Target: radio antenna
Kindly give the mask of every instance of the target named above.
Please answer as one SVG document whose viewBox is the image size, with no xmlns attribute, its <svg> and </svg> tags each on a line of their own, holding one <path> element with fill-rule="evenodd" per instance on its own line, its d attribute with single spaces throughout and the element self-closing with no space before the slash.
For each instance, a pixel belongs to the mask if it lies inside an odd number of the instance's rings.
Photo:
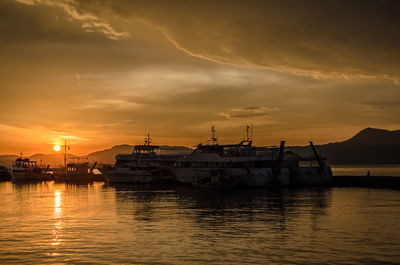
<svg viewBox="0 0 400 265">
<path fill-rule="evenodd" d="M 217 143 L 217 139 L 215 135 L 216 135 L 216 131 L 214 125 L 212 125 L 211 128 L 212 137 L 211 140 L 213 144 L 216 144 Z"/>
<path fill-rule="evenodd" d="M 252 109 L 251 116 L 251 141 L 253 141 L 253 134 L 254 130 L 253 119 L 253 111 Z"/>
</svg>

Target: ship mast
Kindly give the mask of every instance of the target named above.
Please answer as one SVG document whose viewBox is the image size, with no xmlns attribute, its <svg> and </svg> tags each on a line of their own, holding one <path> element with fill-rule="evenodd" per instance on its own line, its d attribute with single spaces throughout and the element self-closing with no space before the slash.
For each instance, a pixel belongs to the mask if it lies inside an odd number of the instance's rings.
<svg viewBox="0 0 400 265">
<path fill-rule="evenodd" d="M 246 141 L 249 142 L 251 141 L 251 138 L 249 136 L 249 132 L 250 126 L 248 125 L 246 125 Z"/>
<path fill-rule="evenodd" d="M 67 146 L 67 142 L 65 138 L 64 149 L 64 165 L 67 166 L 67 148 L 69 151 L 70 147 L 71 146 Z"/>
<path fill-rule="evenodd" d="M 149 146 L 151 144 L 151 140 L 152 140 L 149 133 L 148 134 L 146 138 L 145 136 L 145 145 Z"/>
<path fill-rule="evenodd" d="M 246 142 L 247 142 L 250 147 L 252 144 L 252 126 L 246 125 L 246 138 L 243 139 L 240 144 L 242 144 Z"/>
<path fill-rule="evenodd" d="M 212 125 L 211 128 L 212 137 L 211 140 L 213 145 L 217 143 L 217 139 L 215 135 L 216 133 L 216 131 L 214 125 Z"/>
</svg>

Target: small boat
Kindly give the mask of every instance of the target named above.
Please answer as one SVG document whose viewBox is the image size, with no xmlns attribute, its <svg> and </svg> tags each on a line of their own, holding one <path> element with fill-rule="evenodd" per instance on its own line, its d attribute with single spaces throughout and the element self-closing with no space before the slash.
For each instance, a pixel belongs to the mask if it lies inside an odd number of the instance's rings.
<svg viewBox="0 0 400 265">
<path fill-rule="evenodd" d="M 77 157 L 78 161 L 77 163 L 67 163 L 68 160 L 67 155 L 67 150 L 71 149 L 67 144 L 66 139 L 63 146 L 64 148 L 64 167 L 58 168 L 55 171 L 54 177 L 56 182 L 60 182 L 83 183 L 88 183 L 100 180 L 100 181 L 104 180 L 100 174 L 94 174 L 93 171 L 97 164 L 96 162 L 89 168 L 89 162 L 79 163 L 79 157 Z"/>
<path fill-rule="evenodd" d="M 97 163 L 97 162 L 94 163 L 90 169 L 89 164 L 90 163 L 86 162 L 84 163 L 68 163 L 66 167 L 60 168 L 56 170 L 55 175 L 55 180 L 58 182 L 74 182 L 79 183 L 83 182 L 85 183 L 92 182 L 98 179 L 93 175 L 93 171 Z"/>
</svg>

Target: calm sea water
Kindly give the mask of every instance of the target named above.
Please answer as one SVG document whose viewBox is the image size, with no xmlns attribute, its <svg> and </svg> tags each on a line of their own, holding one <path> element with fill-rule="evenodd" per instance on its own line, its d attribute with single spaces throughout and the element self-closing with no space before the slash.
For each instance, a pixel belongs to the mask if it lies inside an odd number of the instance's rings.
<svg viewBox="0 0 400 265">
<path fill-rule="evenodd" d="M 396 164 L 394 165 L 331 165 L 332 171 L 334 175 L 343 176 L 363 176 L 367 175 L 368 171 L 369 171 L 371 176 L 399 176 L 400 178 L 400 165 Z"/>
<path fill-rule="evenodd" d="M 213 264 L 257 264 L 280 263 L 304 264 L 313 263 L 320 264 L 333 263 L 357 264 L 400 263 L 400 191 L 396 190 L 353 188 L 310 189 L 282 189 L 278 190 L 246 189 L 207 190 L 184 188 L 151 188 L 144 186 L 118 187 L 97 183 L 90 185 L 78 185 L 56 184 L 52 182 L 19 185 L 8 182 L 0 184 L 0 264 Z"/>
</svg>

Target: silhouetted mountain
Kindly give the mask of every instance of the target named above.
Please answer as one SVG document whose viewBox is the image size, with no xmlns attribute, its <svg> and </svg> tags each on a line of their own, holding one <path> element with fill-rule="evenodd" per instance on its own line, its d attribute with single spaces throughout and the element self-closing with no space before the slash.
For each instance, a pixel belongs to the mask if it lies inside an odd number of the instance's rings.
<svg viewBox="0 0 400 265">
<path fill-rule="evenodd" d="M 13 161 L 19 156 L 16 155 L 0 155 L 0 165 L 7 166 L 5 167 L 9 167 L 11 166 Z"/>
<path fill-rule="evenodd" d="M 44 167 L 48 165 L 52 167 L 56 167 L 61 166 L 64 164 L 64 154 L 60 153 L 56 153 L 58 154 L 35 154 L 29 157 L 32 161 L 36 161 L 38 166 L 42 166 Z M 19 157 L 20 156 L 14 155 L 0 155 L 0 165 L 3 165 L 7 167 L 11 167 L 13 161 Z M 73 161 L 76 162 L 78 157 L 78 156 L 72 154 L 68 154 L 68 156 L 69 162 Z"/>
<path fill-rule="evenodd" d="M 95 162 L 106 164 L 114 164 L 115 162 L 115 156 L 118 154 L 123 154 L 132 153 L 134 146 L 135 145 L 130 145 L 124 144 L 122 145 L 118 145 L 114 146 L 111 148 L 100 151 L 97 151 L 89 154 L 84 158 L 88 158 L 89 162 L 91 163 L 97 161 Z"/>
<path fill-rule="evenodd" d="M 344 141 L 344 143 L 359 145 L 368 146 L 376 146 L 380 147 L 385 146 L 400 146 L 400 130 L 391 131 L 382 129 L 367 128 L 364 129 L 348 140 Z"/>
<path fill-rule="evenodd" d="M 31 160 L 36 161 L 38 165 L 43 166 L 51 165 L 53 167 L 60 166 L 64 165 L 64 154 L 62 153 L 56 153 L 54 154 L 35 154 L 29 157 Z M 76 162 L 78 157 L 78 156 L 72 154 L 68 154 L 68 162 Z"/>
<path fill-rule="evenodd" d="M 400 130 L 391 131 L 387 130 L 371 128 L 365 128 L 351 138 L 342 142 L 331 143 L 324 145 L 317 145 L 316 148 L 321 155 L 328 158 L 328 163 L 335 164 L 400 164 Z M 303 156 L 308 156 L 312 155 L 310 148 L 304 147 L 300 147 L 297 149 Z"/>
</svg>

